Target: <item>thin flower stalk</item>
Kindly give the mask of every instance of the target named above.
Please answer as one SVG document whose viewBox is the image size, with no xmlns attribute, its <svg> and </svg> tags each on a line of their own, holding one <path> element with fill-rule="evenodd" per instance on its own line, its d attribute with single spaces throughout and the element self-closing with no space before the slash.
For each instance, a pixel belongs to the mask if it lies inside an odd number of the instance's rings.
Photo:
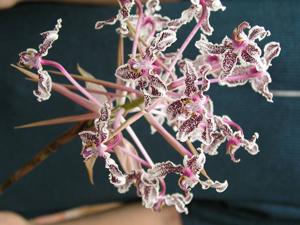
<svg viewBox="0 0 300 225">
<path fill-rule="evenodd" d="M 90 88 L 86 88 L 84 89 L 90 93 L 94 93 L 104 95 L 110 98 L 114 98 L 125 97 L 127 96 L 124 94 L 118 94 L 111 92 L 106 91 L 102 91 Z M 75 89 L 77 88 L 72 85 L 64 84 L 60 84 L 67 88 L 71 90 L 77 90 Z"/>
<path fill-rule="evenodd" d="M 58 69 L 61 73 L 65 75 L 65 76 L 79 91 L 94 103 L 94 104 L 99 106 L 100 107 L 101 105 L 98 100 L 94 97 L 84 88 L 74 79 L 62 65 L 54 61 L 46 60 L 42 59 L 44 60 L 41 60 L 41 64 L 46 66 L 50 66 Z"/>
<path fill-rule="evenodd" d="M 97 117 L 97 113 L 85 113 L 85 114 L 69 116 L 62 117 L 51 119 L 40 121 L 34 122 L 27 124 L 16 126 L 15 129 L 32 128 L 32 127 L 45 126 L 56 125 L 68 123 L 80 122 L 92 120 L 96 118 Z"/>
<path fill-rule="evenodd" d="M 107 81 L 100 80 L 98 79 L 88 78 L 78 75 L 74 74 L 70 74 L 73 78 L 77 80 L 81 80 L 86 82 L 90 82 L 95 84 L 102 85 L 109 88 L 114 88 L 112 89 L 127 91 L 131 93 L 131 92 L 136 94 L 139 96 L 143 95 L 138 91 L 126 86 L 115 83 L 114 83 Z M 64 76 L 61 72 L 49 70 L 50 73 L 57 75 Z"/>
</svg>

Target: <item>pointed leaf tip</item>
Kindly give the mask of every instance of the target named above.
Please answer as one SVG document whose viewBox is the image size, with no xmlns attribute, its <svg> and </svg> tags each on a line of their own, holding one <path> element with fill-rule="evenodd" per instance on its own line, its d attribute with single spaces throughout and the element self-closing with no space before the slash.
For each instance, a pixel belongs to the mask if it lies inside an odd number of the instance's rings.
<svg viewBox="0 0 300 225">
<path fill-rule="evenodd" d="M 97 157 L 90 157 L 90 158 L 85 160 L 84 162 L 86 167 L 89 179 L 92 185 L 94 185 L 93 174 L 93 170 Z"/>
</svg>

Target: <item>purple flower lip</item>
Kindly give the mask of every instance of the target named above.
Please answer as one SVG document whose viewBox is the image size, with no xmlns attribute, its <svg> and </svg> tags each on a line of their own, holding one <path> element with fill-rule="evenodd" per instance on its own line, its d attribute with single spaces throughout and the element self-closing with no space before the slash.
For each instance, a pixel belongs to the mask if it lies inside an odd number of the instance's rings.
<svg viewBox="0 0 300 225">
<path fill-rule="evenodd" d="M 182 172 L 182 175 L 190 178 L 194 176 L 194 175 L 191 170 L 190 168 L 184 168 Z"/>
<path fill-rule="evenodd" d="M 87 147 L 89 148 L 85 148 L 82 152 L 83 153 L 81 153 L 83 158 L 86 159 L 90 158 L 93 154 L 93 152 L 92 147 Z"/>
<path fill-rule="evenodd" d="M 240 145 L 241 142 L 236 138 L 230 138 L 227 143 L 227 147 L 226 148 L 228 149 L 232 146 L 236 146 Z"/>
<path fill-rule="evenodd" d="M 192 96 L 192 101 L 195 103 L 199 102 L 201 100 L 198 94 L 196 94 Z"/>
</svg>

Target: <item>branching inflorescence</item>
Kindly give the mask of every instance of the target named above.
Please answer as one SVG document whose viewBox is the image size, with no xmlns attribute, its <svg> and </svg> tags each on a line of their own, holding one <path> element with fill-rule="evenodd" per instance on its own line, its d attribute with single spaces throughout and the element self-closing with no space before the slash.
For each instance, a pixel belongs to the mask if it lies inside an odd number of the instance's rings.
<svg viewBox="0 0 300 225">
<path fill-rule="evenodd" d="M 214 44 L 208 41 L 207 36 L 213 33 L 209 20 L 212 11 L 226 10 L 219 0 L 192 0 L 189 8 L 184 10 L 178 19 L 171 19 L 158 13 L 160 6 L 159 0 L 148 0 L 144 6 L 140 0 L 119 0 L 120 8 L 116 16 L 104 21 L 98 21 L 94 28 L 101 29 L 106 25 L 113 25 L 119 22 L 121 26 L 116 30 L 120 37 L 120 44 L 125 37 L 132 41 L 132 51 L 125 63 L 121 63 L 115 71 L 116 83 L 111 83 L 91 77 L 81 77 L 86 81 L 86 88 L 77 82 L 78 77 L 71 75 L 57 62 L 44 59 L 55 40 L 61 27 L 61 19 L 58 20 L 54 30 L 42 33 L 44 40 L 38 50 L 30 49 L 21 53 L 19 65 L 37 70 L 38 75 L 30 78 L 38 80 L 38 89 L 33 92 L 39 102 L 50 98 L 52 88 L 87 109 L 89 113 L 80 116 L 80 121 L 93 119 L 90 128 L 79 133 L 83 146 L 81 154 L 87 167 L 92 182 L 92 169 L 97 158 L 102 158 L 109 173 L 109 181 L 122 193 L 127 192 L 131 186 L 135 186 L 144 206 L 158 211 L 164 205 L 174 205 L 179 213 L 189 213 L 186 206 L 193 198 L 192 189 L 198 184 L 204 189 L 213 188 L 222 193 L 228 186 L 227 181 L 222 182 L 211 180 L 205 169 L 206 155 L 216 155 L 221 144 L 226 143 L 226 152 L 235 163 L 240 161 L 234 157 L 240 146 L 253 156 L 259 152 L 257 142 L 258 134 L 254 133 L 250 140 L 245 137 L 242 128 L 229 117 L 214 114 L 213 103 L 207 92 L 214 83 L 234 87 L 250 83 L 253 89 L 272 103 L 272 94 L 267 88 L 272 79 L 267 71 L 273 59 L 279 55 L 281 49 L 278 42 L 267 43 L 262 51 L 256 42 L 270 35 L 270 32 L 259 26 L 250 26 L 248 22 L 243 22 L 235 28 L 231 38 L 226 36 L 220 44 Z M 159 133 L 183 158 L 182 164 L 176 164 L 170 161 L 162 162 L 154 162 L 130 125 L 143 117 L 149 123 L 152 133 Z M 176 52 L 165 52 L 177 39 L 176 32 L 184 25 L 195 20 L 196 25 L 181 46 Z M 54 83 L 44 66 L 54 67 L 70 81 L 73 86 Z M 167 194 L 165 179 L 168 174 L 177 174 L 179 178 L 178 183 L 181 193 Z M 183 58 L 183 52 L 200 30 L 202 34 L 194 46 L 199 49 L 199 55 L 194 59 Z M 169 125 L 174 131 L 175 135 L 168 132 L 163 126 Z M 116 92 L 108 92 L 105 87 L 116 89 Z M 125 130 L 129 134 L 130 140 L 124 137 Z M 135 5 L 136 14 L 132 14 Z M 141 157 L 136 149 L 140 151 Z"/>
</svg>

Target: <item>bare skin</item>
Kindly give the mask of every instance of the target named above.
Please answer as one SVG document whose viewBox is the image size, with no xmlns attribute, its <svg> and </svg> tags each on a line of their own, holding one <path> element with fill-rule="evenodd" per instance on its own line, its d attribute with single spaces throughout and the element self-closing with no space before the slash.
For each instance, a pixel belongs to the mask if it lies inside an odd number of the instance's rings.
<svg viewBox="0 0 300 225">
<path fill-rule="evenodd" d="M 0 1 L 0 9 L 4 9 L 9 8 L 13 6 L 19 2 L 19 0 L 4 0 Z"/>
<path fill-rule="evenodd" d="M 64 222 L 52 223 L 44 223 L 42 224 L 63 225 L 120 225 L 118 224 L 127 225 L 166 225 L 170 224 L 175 225 L 182 225 L 181 218 L 177 212 L 174 207 L 166 207 L 159 212 L 153 212 L 149 209 L 145 209 L 140 203 L 135 203 L 122 206 L 111 210 L 107 210 L 101 213 L 78 219 Z M 25 219 L 19 215 L 11 212 L 0 212 L 0 225 L 40 225 L 43 223 L 34 222 L 35 220 L 30 221 Z"/>
<path fill-rule="evenodd" d="M 24 219 L 24 218 L 17 214 L 12 212 L 4 211 L 2 212 L 0 212 L 0 225 L 30 225 L 27 220 Z"/>
</svg>

